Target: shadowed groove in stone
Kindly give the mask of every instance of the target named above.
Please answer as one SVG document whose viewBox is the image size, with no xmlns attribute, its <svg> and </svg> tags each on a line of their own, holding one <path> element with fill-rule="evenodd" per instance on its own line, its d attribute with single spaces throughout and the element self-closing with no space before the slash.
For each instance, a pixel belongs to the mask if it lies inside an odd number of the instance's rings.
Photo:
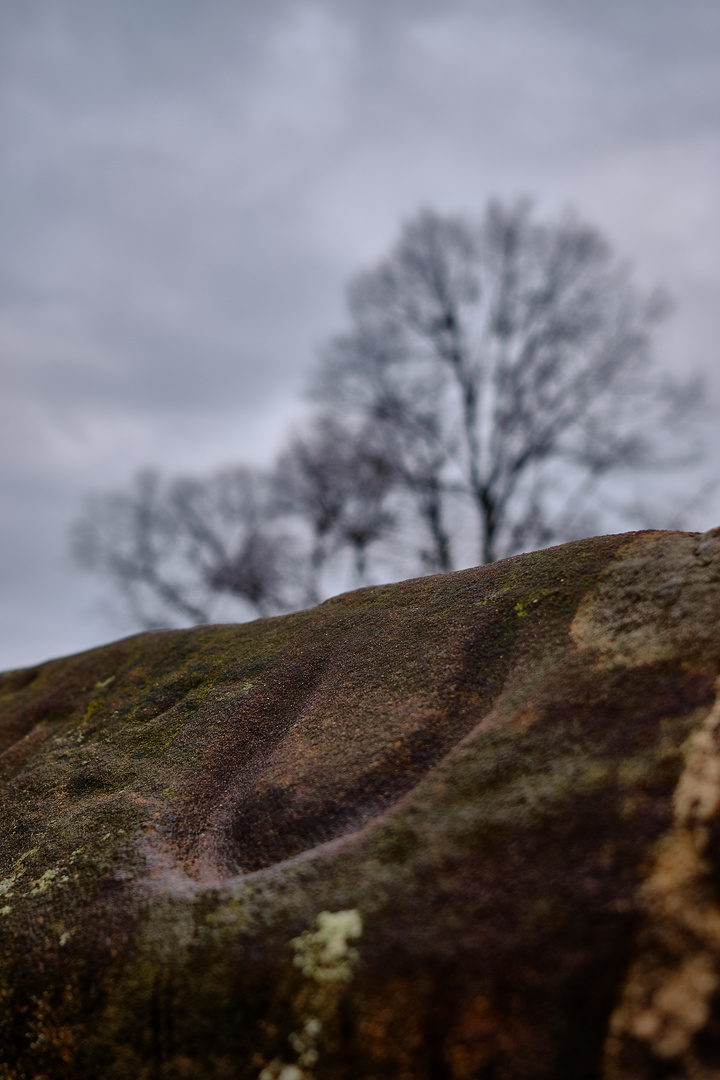
<svg viewBox="0 0 720 1080">
<path fill-rule="evenodd" d="M 361 677 L 353 669 L 358 652 L 339 657 L 327 641 L 312 641 L 298 659 L 265 673 L 261 689 L 234 703 L 234 714 L 220 745 L 198 777 L 214 777 L 211 791 L 198 779 L 187 794 L 186 817 L 197 814 L 203 843 L 211 834 L 210 857 L 219 873 L 254 872 L 357 831 L 407 794 L 486 714 L 503 685 L 520 620 L 510 618 L 507 599 L 493 615 L 474 612 L 447 652 L 447 670 L 433 671 L 433 655 L 417 641 L 393 640 L 392 630 L 376 646 L 361 625 L 357 646 L 366 656 Z M 395 672 L 409 662 L 417 667 L 415 695 L 398 698 Z M 211 801 L 216 804 L 222 787 L 221 809 L 200 810 Z M 354 702 L 349 712 L 344 698 Z"/>
</svg>

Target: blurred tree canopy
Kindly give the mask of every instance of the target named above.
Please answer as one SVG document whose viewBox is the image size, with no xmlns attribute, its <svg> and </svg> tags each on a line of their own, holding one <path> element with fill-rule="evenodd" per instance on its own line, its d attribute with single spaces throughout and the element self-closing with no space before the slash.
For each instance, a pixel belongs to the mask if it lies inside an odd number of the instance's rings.
<svg viewBox="0 0 720 1080">
<path fill-rule="evenodd" d="M 424 210 L 406 223 L 388 258 L 353 281 L 348 290 L 349 327 L 325 348 L 310 386 L 315 415 L 266 472 L 240 467 L 203 478 L 165 480 L 150 472 L 140 475 L 128 492 L 92 496 L 73 530 L 73 548 L 80 565 L 109 579 L 142 627 L 210 621 L 221 598 L 235 602 L 234 618 L 271 614 L 309 605 L 345 587 L 474 565 L 613 527 L 643 527 L 653 513 L 633 499 L 631 481 L 685 466 L 698 458 L 693 431 L 700 403 L 699 384 L 661 379 L 650 353 L 651 333 L 669 307 L 662 293 L 644 294 L 598 230 L 567 214 L 557 221 L 537 221 L 527 201 L 508 206 L 492 200 L 479 220 Z M 659 505 L 657 522 L 679 524 Z"/>
</svg>

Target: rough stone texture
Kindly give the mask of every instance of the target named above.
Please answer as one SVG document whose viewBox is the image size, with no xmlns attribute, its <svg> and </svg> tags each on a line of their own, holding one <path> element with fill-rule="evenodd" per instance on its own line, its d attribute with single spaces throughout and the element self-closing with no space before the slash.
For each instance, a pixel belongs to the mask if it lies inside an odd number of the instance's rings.
<svg viewBox="0 0 720 1080">
<path fill-rule="evenodd" d="M 720 529 L 707 534 L 645 532 L 582 541 L 478 569 L 358 591 L 292 616 L 241 625 L 145 634 L 0 678 L 0 1077 L 4 1080 L 238 1080 L 631 1078 L 720 1077 L 720 702 Z"/>
</svg>

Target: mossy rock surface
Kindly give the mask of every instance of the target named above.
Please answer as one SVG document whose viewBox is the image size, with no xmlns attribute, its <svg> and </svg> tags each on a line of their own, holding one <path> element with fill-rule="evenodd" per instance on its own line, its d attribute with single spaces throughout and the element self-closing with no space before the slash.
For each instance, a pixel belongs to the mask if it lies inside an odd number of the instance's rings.
<svg viewBox="0 0 720 1080">
<path fill-rule="evenodd" d="M 347 593 L 306 612 L 251 623 L 142 634 L 92 651 L 0 676 L 0 1080 L 469 1080 L 718 1078 L 720 1072 L 720 534 L 646 532 L 584 540 L 477 569 Z"/>
</svg>

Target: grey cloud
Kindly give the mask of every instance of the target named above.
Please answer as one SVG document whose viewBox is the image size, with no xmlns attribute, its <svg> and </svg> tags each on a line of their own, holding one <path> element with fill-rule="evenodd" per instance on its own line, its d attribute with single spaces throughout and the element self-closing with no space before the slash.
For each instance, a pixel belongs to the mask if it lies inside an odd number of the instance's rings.
<svg viewBox="0 0 720 1080">
<path fill-rule="evenodd" d="M 717 48 L 720 9 L 710 0 L 613 0 L 600 6 L 568 0 L 317 0 L 206 0 L 10 0 L 0 8 L 0 357 L 1 581 L 5 596 L 0 633 L 0 668 L 90 644 L 127 628 L 87 614 L 97 593 L 67 563 L 65 531 L 85 491 L 123 484 L 144 461 L 172 470 L 199 470 L 242 457 L 268 461 L 289 424 L 303 415 L 302 389 L 317 345 L 342 326 L 344 281 L 388 249 L 401 219 L 423 203 L 446 209 L 479 209 L 488 195 L 534 194 L 549 213 L 572 201 L 634 260 L 644 280 L 665 279 L 681 305 L 658 350 L 669 367 L 703 363 L 713 376 L 720 322 L 717 116 L 720 100 Z"/>
</svg>

